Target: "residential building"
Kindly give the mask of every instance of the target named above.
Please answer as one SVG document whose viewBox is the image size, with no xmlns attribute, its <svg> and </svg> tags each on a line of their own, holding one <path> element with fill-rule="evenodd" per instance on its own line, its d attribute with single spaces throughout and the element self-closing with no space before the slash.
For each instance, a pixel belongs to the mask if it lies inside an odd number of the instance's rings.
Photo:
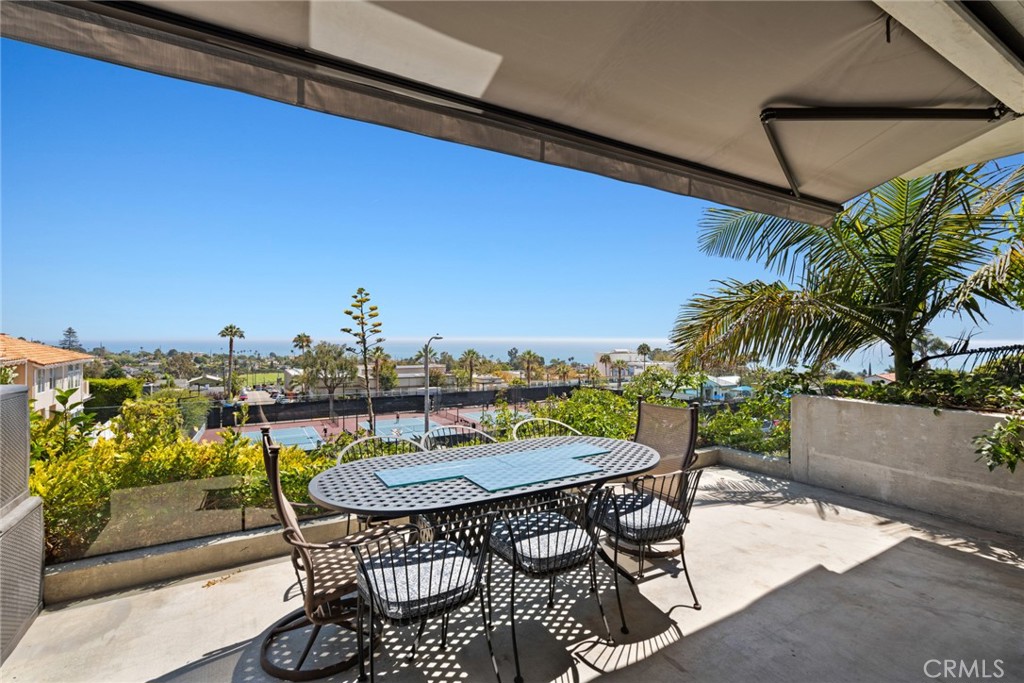
<svg viewBox="0 0 1024 683">
<path fill-rule="evenodd" d="M 624 372 L 622 379 L 627 380 L 642 373 L 644 369 L 653 366 L 659 366 L 675 373 L 675 363 L 668 361 L 653 361 L 633 351 L 626 349 L 615 349 L 607 352 L 599 352 L 594 354 L 594 363 L 604 378 L 613 380 L 617 379 L 617 373 L 613 366 L 615 362 L 621 360 L 627 362 L 627 368 Z M 607 353 L 611 361 L 607 364 L 601 363 L 600 358 Z"/>
<path fill-rule="evenodd" d="M 29 386 L 29 400 L 34 401 L 33 408 L 47 417 L 60 406 L 56 401 L 57 391 L 72 388 L 77 389 L 70 399 L 72 403 L 86 401 L 90 396 L 88 382 L 83 379 L 84 364 L 94 359 L 90 355 L 21 339 L 0 333 L 0 364 L 13 367 L 15 371 L 14 383 Z"/>
<path fill-rule="evenodd" d="M 885 384 L 890 384 L 896 382 L 896 374 L 891 372 L 872 374 L 865 377 L 863 381 L 868 384 L 874 384 L 878 383 Z"/>
</svg>

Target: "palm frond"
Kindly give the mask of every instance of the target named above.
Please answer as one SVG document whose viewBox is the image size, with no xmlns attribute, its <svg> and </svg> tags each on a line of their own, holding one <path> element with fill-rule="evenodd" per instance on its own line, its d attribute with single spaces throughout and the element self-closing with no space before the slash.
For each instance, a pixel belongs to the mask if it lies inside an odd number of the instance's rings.
<svg viewBox="0 0 1024 683">
<path fill-rule="evenodd" d="M 849 356 L 874 338 L 873 332 L 849 318 L 833 314 L 831 302 L 810 291 L 789 289 L 783 282 L 766 283 L 758 280 L 746 283 L 731 280 L 719 282 L 721 286 L 710 295 L 698 295 L 683 306 L 670 337 L 681 365 L 690 367 L 713 363 L 732 363 L 743 357 L 753 355 L 768 363 L 784 363 L 793 360 L 812 363 Z"/>
</svg>

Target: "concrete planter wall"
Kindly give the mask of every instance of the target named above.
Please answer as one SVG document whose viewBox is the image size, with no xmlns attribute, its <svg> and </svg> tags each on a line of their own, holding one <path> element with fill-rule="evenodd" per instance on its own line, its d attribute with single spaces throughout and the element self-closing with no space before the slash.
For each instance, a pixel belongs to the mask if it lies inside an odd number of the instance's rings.
<svg viewBox="0 0 1024 683">
<path fill-rule="evenodd" d="M 857 400 L 796 395 L 792 401 L 791 475 L 793 480 L 858 495 L 909 508 L 934 513 L 998 531 L 1024 536 L 1024 473 L 1012 474 L 1004 469 L 990 472 L 984 464 L 977 461 L 972 439 L 1001 420 L 1000 416 L 963 411 L 880 404 Z"/>
</svg>

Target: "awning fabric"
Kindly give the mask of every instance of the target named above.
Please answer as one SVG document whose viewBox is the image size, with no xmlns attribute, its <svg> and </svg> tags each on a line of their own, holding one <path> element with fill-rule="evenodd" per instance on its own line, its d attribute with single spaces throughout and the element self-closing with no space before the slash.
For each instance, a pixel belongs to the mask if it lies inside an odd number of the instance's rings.
<svg viewBox="0 0 1024 683">
<path fill-rule="evenodd" d="M 1012 115 L 998 120 L 847 120 L 778 122 L 775 131 L 791 167 L 800 196 L 791 190 L 759 118 L 765 108 L 852 107 L 975 109 L 1007 105 L 871 1 L 840 2 L 315 2 L 179 1 L 112 4 L 4 1 L 0 26 L 5 36 L 174 77 L 228 88 L 312 109 L 807 222 L 826 224 L 842 203 L 884 181 L 934 161 L 1011 122 Z"/>
</svg>

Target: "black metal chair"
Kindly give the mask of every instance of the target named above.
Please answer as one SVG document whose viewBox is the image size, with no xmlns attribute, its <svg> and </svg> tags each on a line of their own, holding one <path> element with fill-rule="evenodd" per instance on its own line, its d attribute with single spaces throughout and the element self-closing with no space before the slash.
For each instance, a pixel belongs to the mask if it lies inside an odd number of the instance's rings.
<svg viewBox="0 0 1024 683">
<path fill-rule="evenodd" d="M 496 442 L 495 438 L 480 430 L 464 425 L 447 425 L 433 428 L 424 434 L 420 442 L 421 447 L 426 450 L 432 450 L 452 448 Z"/>
<path fill-rule="evenodd" d="M 494 522 L 490 537 L 490 550 L 512 567 L 509 609 L 516 674 L 515 683 L 522 683 L 515 615 L 516 605 L 516 575 L 521 574 L 532 578 L 548 578 L 548 608 L 554 607 L 554 578 L 590 563 L 590 592 L 595 593 L 609 643 L 613 642 L 597 585 L 596 564 L 597 539 L 593 524 L 588 521 L 586 498 L 577 494 L 565 492 L 528 499 L 517 506 L 503 511 L 501 517 Z M 490 593 L 492 561 L 488 558 L 488 613 L 491 609 Z"/>
<path fill-rule="evenodd" d="M 653 473 L 640 476 L 618 489 L 606 489 L 590 508 L 597 527 L 605 532 L 614 549 L 613 562 L 616 568 L 616 594 L 622 620 L 622 633 L 628 633 L 619 587 L 619 552 L 625 546 L 639 556 L 639 570 L 632 580 L 643 579 L 646 555 L 653 545 L 671 540 L 678 540 L 681 569 L 685 576 L 697 610 L 701 609 L 686 565 L 684 533 L 687 525 L 702 471 L 694 468 L 698 410 L 697 406 L 679 407 L 664 406 L 641 402 L 635 440 L 658 450 L 663 462 Z"/>
<path fill-rule="evenodd" d="M 581 436 L 581 432 L 562 422 L 549 418 L 529 418 L 517 423 L 513 428 L 513 440 L 520 440 L 531 438 L 561 436 Z"/>
<path fill-rule="evenodd" d="M 360 659 L 357 652 L 327 664 L 312 668 L 303 667 L 324 625 L 332 624 L 347 630 L 356 630 L 356 559 L 350 548 L 354 544 L 388 536 L 392 531 L 389 527 L 379 527 L 352 534 L 326 544 L 309 543 L 303 535 L 292 503 L 285 497 L 280 479 L 279 460 L 279 446 L 273 443 L 268 428 L 262 428 L 262 439 L 264 462 L 275 508 L 284 530 L 284 539 L 292 547 L 291 560 L 303 599 L 303 607 L 282 618 L 273 626 L 261 645 L 260 666 L 270 675 L 290 681 L 306 681 L 333 675 L 351 667 Z M 272 660 L 270 654 L 284 642 L 283 649 L 291 653 L 296 647 L 285 641 L 311 626 L 311 630 L 298 658 L 288 657 L 285 663 Z"/>
<path fill-rule="evenodd" d="M 375 667 L 372 655 L 377 620 L 397 627 L 417 623 L 419 627 L 409 658 L 414 659 L 427 620 L 441 617 L 441 647 L 446 648 L 449 615 L 479 596 L 485 635 L 495 674 L 500 683 L 500 677 L 491 642 L 487 613 L 480 589 L 483 576 L 483 565 L 488 555 L 488 541 L 494 514 L 486 514 L 479 516 L 449 516 L 442 521 L 430 521 L 422 517 L 423 526 L 396 527 L 397 533 L 363 543 L 354 547 L 358 565 L 358 585 L 359 597 L 357 622 L 361 624 L 368 613 L 370 655 L 369 672 L 371 681 L 375 680 Z M 360 680 L 366 680 L 366 669 L 364 661 L 360 657 Z M 359 650 L 363 652 L 363 629 L 359 629 Z"/>
<path fill-rule="evenodd" d="M 337 465 L 361 459 L 416 452 L 425 450 L 419 442 L 402 436 L 368 436 L 356 440 L 350 443 L 339 452 L 337 458 Z"/>
</svg>

